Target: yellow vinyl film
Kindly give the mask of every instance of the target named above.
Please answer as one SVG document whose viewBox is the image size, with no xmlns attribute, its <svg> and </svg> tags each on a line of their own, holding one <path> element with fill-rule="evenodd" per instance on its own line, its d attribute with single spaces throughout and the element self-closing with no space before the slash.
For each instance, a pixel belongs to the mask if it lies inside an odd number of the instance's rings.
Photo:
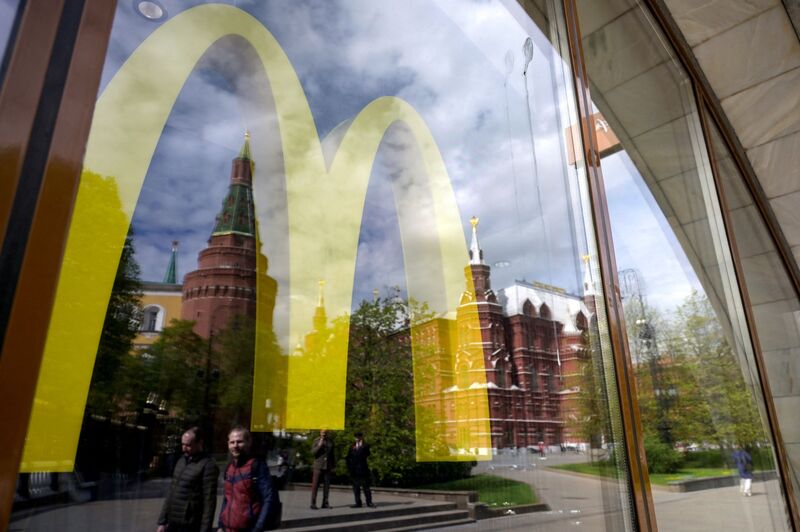
<svg viewBox="0 0 800 532">
<path fill-rule="evenodd" d="M 423 119 L 406 101 L 393 97 L 377 98 L 352 119 L 328 167 L 303 88 L 293 67 L 280 45 L 260 21 L 232 6 L 208 4 L 179 13 L 152 33 L 133 53 L 109 83 L 97 102 L 31 417 L 21 471 L 70 471 L 73 467 L 93 365 L 116 270 L 133 212 L 159 138 L 183 85 L 205 52 L 222 38 L 242 38 L 257 55 L 269 84 L 278 125 L 285 172 L 289 230 L 290 305 L 288 345 L 298 345 L 308 333 L 319 298 L 320 280 L 325 280 L 325 305 L 330 315 L 343 316 L 350 312 L 363 205 L 376 153 L 388 128 L 399 125 L 413 138 L 427 178 L 413 187 L 393 186 L 401 233 L 409 298 L 427 303 L 435 314 L 453 317 L 463 291 L 473 291 L 471 277 L 464 278 L 467 251 L 459 210 L 440 151 Z M 268 349 L 262 298 L 258 299 L 252 428 L 258 430 L 343 429 L 348 345 L 347 327 L 321 345 L 284 354 Z M 489 459 L 491 447 L 486 383 L 477 382 L 470 395 L 451 400 L 437 387 L 440 379 L 425 377 L 430 371 L 415 323 L 411 325 L 418 461 Z M 483 362 L 483 350 L 457 345 L 453 339 L 444 369 L 456 377 Z M 478 336 L 468 343 L 480 346 L 480 326 L 476 315 L 463 325 Z M 440 396 L 438 406 L 423 411 L 422 398 Z M 325 401 L 319 402 L 314 390 L 324 390 Z M 254 188 L 264 178 L 256 170 Z"/>
</svg>

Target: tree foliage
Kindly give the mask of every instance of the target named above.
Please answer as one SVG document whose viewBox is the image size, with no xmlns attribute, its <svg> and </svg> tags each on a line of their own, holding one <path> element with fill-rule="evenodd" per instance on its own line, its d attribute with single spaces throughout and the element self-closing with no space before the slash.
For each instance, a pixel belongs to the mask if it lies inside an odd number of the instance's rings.
<svg viewBox="0 0 800 532">
<path fill-rule="evenodd" d="M 665 443 L 710 444 L 721 447 L 748 446 L 764 440 L 763 433 L 751 386 L 746 382 L 742 363 L 732 347 L 732 341 L 707 298 L 694 291 L 672 316 L 666 317 L 652 308 L 626 308 L 626 320 L 634 352 L 635 370 L 642 424 L 646 435 L 652 440 L 658 439 Z M 643 323 L 649 323 L 656 331 L 657 349 L 646 352 L 637 341 Z M 671 441 L 664 441 L 664 425 L 668 428 Z"/>
<path fill-rule="evenodd" d="M 255 320 L 246 316 L 234 316 L 226 329 L 220 332 L 216 339 L 217 358 L 219 362 L 218 406 L 222 415 L 226 423 L 232 426 L 250 424 L 253 380 L 255 343 Z"/>
<path fill-rule="evenodd" d="M 141 318 L 141 297 L 140 270 L 134 256 L 133 234 L 129 231 L 124 244 L 107 309 L 94 366 L 87 404 L 87 412 L 104 415 L 116 412 L 124 389 L 120 386 L 123 379 L 127 359 L 133 348 L 133 341 L 138 332 Z"/>
<path fill-rule="evenodd" d="M 209 365 L 208 357 L 214 357 L 209 343 L 193 331 L 194 322 L 186 320 L 173 320 L 162 331 L 160 336 L 141 356 L 138 382 L 131 385 L 142 390 L 142 395 L 156 394 L 159 401 L 164 401 L 167 409 L 191 422 L 197 422 L 205 412 L 206 382 L 204 371 Z"/>
<path fill-rule="evenodd" d="M 440 479 L 453 479 L 467 476 L 471 468 L 471 463 L 417 463 L 416 458 L 415 420 L 414 397 L 414 377 L 408 328 L 413 320 L 429 320 L 430 314 L 424 305 L 403 301 L 396 297 L 387 297 L 363 302 L 349 318 L 349 344 L 345 414 L 346 429 L 337 435 L 340 457 L 344 457 L 356 431 L 362 431 L 371 443 L 370 467 L 379 485 L 405 485 L 422 484 Z M 333 323 L 334 334 L 342 330 L 342 319 Z M 340 461 L 339 473 L 347 473 L 344 464 Z"/>
<path fill-rule="evenodd" d="M 604 385 L 604 379 L 601 355 L 598 351 L 596 321 L 593 320 L 592 328 L 584 331 L 582 335 L 582 345 L 587 346 L 588 354 L 580 359 L 579 364 L 580 377 L 578 383 L 579 388 L 578 411 L 578 431 L 583 440 L 589 442 L 591 448 L 596 449 L 601 447 L 602 442 L 610 436 L 609 421 L 609 411 L 606 391 Z"/>
</svg>

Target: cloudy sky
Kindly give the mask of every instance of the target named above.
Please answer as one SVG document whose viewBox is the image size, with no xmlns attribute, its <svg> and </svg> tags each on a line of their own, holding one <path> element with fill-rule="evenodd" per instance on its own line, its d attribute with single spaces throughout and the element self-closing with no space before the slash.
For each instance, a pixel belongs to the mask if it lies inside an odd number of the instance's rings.
<svg viewBox="0 0 800 532">
<path fill-rule="evenodd" d="M 568 186 L 578 178 L 567 164 L 562 132 L 569 123 L 563 65 L 544 34 L 521 13 L 516 3 L 493 0 L 411 0 L 391 4 L 366 0 L 241 1 L 231 2 L 259 19 L 278 40 L 299 75 L 321 138 L 335 139 L 338 131 L 374 98 L 389 95 L 404 98 L 421 114 L 436 139 L 454 189 L 467 242 L 470 235 L 469 217 L 480 217 L 480 238 L 486 261 L 493 267 L 493 285 L 496 290 L 521 279 L 546 282 L 579 294 L 582 276 L 580 258 L 585 252 L 585 233 L 568 200 Z M 203 59 L 182 90 L 157 147 L 133 219 L 136 253 L 145 280 L 161 281 L 167 265 L 171 240 L 180 240 L 179 276 L 195 268 L 197 253 L 205 246 L 228 184 L 230 162 L 240 148 L 245 128 L 256 131 L 268 120 L 240 101 L 233 85 L 259 82 L 235 53 L 219 53 Z M 354 305 L 377 289 L 383 293 L 396 286 L 405 289 L 403 258 L 391 184 L 400 175 L 414 180 L 415 165 L 402 168 L 402 162 L 414 158 L 413 150 L 390 130 L 377 156 L 367 195 L 358 250 Z M 274 197 L 281 195 L 280 155 L 256 150 L 256 180 L 273 183 L 267 209 L 262 203 L 261 236 L 270 259 L 270 274 L 279 281 L 279 296 L 288 296 L 288 275 L 284 203 Z M 134 13 L 132 1 L 119 3 L 101 86 L 101 92 L 126 58 L 159 24 Z M 619 171 L 609 186 L 610 204 L 627 218 L 657 228 L 659 223 L 645 197 L 632 193 L 630 172 Z M 162 0 L 169 17 L 201 2 Z M 533 60 L 525 80 L 523 44 L 529 36 L 534 44 Z M 641 267 L 634 253 L 622 254 L 619 267 Z M 642 270 L 652 288 L 662 271 Z M 665 270 L 681 262 L 679 257 L 663 263 Z"/>
<path fill-rule="evenodd" d="M 10 34 L 19 0 L 0 0 L 0 57 L 1 59 L 8 43 L 8 37 Z"/>
</svg>

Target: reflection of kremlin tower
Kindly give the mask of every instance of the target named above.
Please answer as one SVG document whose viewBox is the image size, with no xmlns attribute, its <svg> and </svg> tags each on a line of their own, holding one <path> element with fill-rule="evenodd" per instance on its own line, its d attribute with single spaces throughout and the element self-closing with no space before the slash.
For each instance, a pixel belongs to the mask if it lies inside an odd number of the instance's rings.
<svg viewBox="0 0 800 532">
<path fill-rule="evenodd" d="M 324 334 L 327 328 L 327 317 L 325 308 L 324 293 L 325 280 L 319 280 L 319 290 L 318 303 L 312 320 L 313 326 L 312 331 L 305 336 L 305 351 L 310 352 L 319 350 L 323 348 Z"/>
<path fill-rule="evenodd" d="M 231 318 L 236 315 L 243 315 L 255 318 L 256 312 L 257 258 L 257 232 L 252 191 L 252 180 L 254 165 L 250 151 L 249 136 L 246 132 L 244 143 L 237 157 L 233 159 L 228 192 L 224 200 L 207 246 L 198 256 L 198 268 L 184 276 L 182 318 L 196 321 L 195 332 L 206 338 L 226 327 Z M 266 276 L 266 260 L 262 257 L 264 271 L 261 278 L 261 290 L 270 300 L 263 308 L 274 309 L 276 289 L 276 280 Z M 263 317 L 265 323 L 271 325 L 272 315 Z"/>
</svg>

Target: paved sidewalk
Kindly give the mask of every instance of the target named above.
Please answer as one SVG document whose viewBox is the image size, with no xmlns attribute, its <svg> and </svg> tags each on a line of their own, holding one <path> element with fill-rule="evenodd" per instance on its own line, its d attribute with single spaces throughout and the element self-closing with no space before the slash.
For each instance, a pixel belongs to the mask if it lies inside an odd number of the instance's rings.
<svg viewBox="0 0 800 532">
<path fill-rule="evenodd" d="M 553 454 L 541 461 L 535 455 L 521 454 L 508 457 L 498 457 L 490 463 L 482 463 L 472 472 L 496 475 L 528 483 L 533 486 L 540 500 L 550 505 L 552 511 L 520 515 L 511 515 L 442 530 L 447 532 L 464 531 L 559 531 L 573 529 L 617 531 L 623 528 L 627 503 L 624 485 L 614 480 L 567 474 L 548 468 L 554 464 L 588 460 L 585 455 Z M 735 530 L 784 530 L 782 499 L 777 480 L 753 483 L 753 497 L 741 497 L 736 486 L 684 493 L 657 490 L 653 492 L 659 529 L 680 531 Z M 50 507 L 27 514 L 21 513 L 12 518 L 8 530 L 18 532 L 62 531 L 69 532 L 100 530 L 120 532 L 154 530 L 162 502 L 164 481 L 151 481 L 129 489 L 120 499 Z M 331 489 L 331 510 L 309 510 L 310 494 L 306 489 L 279 493 L 284 506 L 283 522 L 330 516 L 336 522 L 350 514 L 361 517 L 373 512 L 377 515 L 382 511 L 440 504 L 433 501 L 374 492 L 374 501 L 379 508 L 349 508 L 353 501 L 352 492 Z"/>
<path fill-rule="evenodd" d="M 81 504 L 61 505 L 27 513 L 26 517 L 15 519 L 13 515 L 8 531 L 49 532 L 53 531 L 66 532 L 90 531 L 94 530 L 122 532 L 148 530 L 155 530 L 163 498 L 124 498 L 115 500 L 97 501 Z M 330 497 L 331 509 L 310 510 L 310 494 L 308 490 L 280 491 L 280 497 L 283 504 L 283 522 L 287 521 L 353 514 L 371 513 L 389 509 L 434 506 L 442 503 L 414 498 L 391 495 L 375 492 L 373 499 L 377 508 L 349 508 L 354 502 L 353 493 L 340 490 L 331 490 Z M 222 498 L 218 497 L 217 513 Z M 321 505 L 321 492 L 317 503 Z"/>
</svg>

